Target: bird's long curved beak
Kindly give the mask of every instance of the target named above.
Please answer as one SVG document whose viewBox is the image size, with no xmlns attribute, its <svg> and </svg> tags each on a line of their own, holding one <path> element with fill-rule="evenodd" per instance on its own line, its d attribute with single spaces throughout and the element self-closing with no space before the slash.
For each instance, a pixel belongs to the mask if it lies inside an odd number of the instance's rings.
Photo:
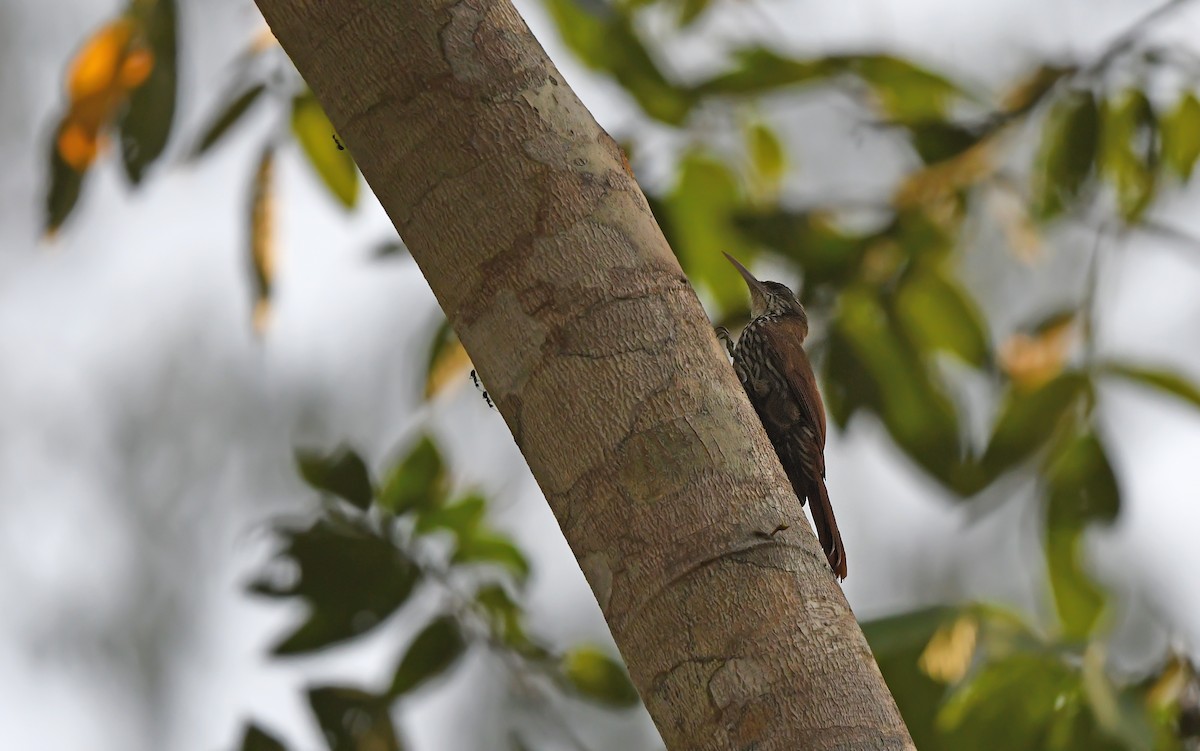
<svg viewBox="0 0 1200 751">
<path fill-rule="evenodd" d="M 752 309 L 757 310 L 760 305 L 764 303 L 769 294 L 763 283 L 753 276 L 745 266 L 727 252 L 723 252 L 723 254 L 739 272 L 748 286 L 750 291 L 752 303 Z"/>
</svg>

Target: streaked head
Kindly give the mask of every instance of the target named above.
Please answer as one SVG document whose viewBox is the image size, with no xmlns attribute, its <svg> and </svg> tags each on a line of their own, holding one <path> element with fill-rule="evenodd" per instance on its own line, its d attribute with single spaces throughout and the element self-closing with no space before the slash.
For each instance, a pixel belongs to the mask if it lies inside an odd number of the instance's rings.
<svg viewBox="0 0 1200 751">
<path fill-rule="evenodd" d="M 759 318 L 765 316 L 796 316 L 803 320 L 807 333 L 807 313 L 795 295 L 786 285 L 771 281 L 760 281 L 749 272 L 742 264 L 726 252 L 725 257 L 736 267 L 748 286 L 751 298 L 751 318 Z"/>
</svg>

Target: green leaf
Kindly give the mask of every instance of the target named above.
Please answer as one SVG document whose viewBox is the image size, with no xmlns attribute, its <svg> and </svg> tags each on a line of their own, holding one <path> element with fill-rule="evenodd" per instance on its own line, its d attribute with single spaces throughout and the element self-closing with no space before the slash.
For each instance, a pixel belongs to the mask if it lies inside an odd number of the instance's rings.
<svg viewBox="0 0 1200 751">
<path fill-rule="evenodd" d="M 278 598 L 302 597 L 311 606 L 307 620 L 273 649 L 274 654 L 281 655 L 309 652 L 356 637 L 372 629 L 405 603 L 420 578 L 420 569 L 389 541 L 357 527 L 322 520 L 305 529 L 282 529 L 277 532 L 286 543 L 278 556 L 298 567 L 299 575 L 295 582 L 281 584 L 266 576 L 253 583 L 249 590 L 261 595 Z"/>
<path fill-rule="evenodd" d="M 401 751 L 402 747 L 389 713 L 387 698 L 373 695 L 353 688 L 327 686 L 314 688 L 307 691 L 310 705 L 317 719 L 330 751 Z"/>
<path fill-rule="evenodd" d="M 242 117 L 259 98 L 265 90 L 265 86 L 260 83 L 245 89 L 238 95 L 225 103 L 224 107 L 206 128 L 192 154 L 193 159 L 202 156 L 218 142 Z"/>
<path fill-rule="evenodd" d="M 962 90 L 946 78 L 898 57 L 887 55 L 866 55 L 839 58 L 845 65 L 867 83 L 878 98 L 883 111 L 891 117 L 900 121 L 915 121 L 939 119 L 945 114 L 949 104 L 964 95 Z"/>
<path fill-rule="evenodd" d="M 805 284 L 801 294 L 806 301 L 817 287 L 828 285 L 839 290 L 857 277 L 867 252 L 868 238 L 847 234 L 838 229 L 827 216 L 819 213 L 776 210 L 756 213 L 740 213 L 735 218 L 735 225 L 747 238 L 772 249 L 804 269 Z"/>
<path fill-rule="evenodd" d="M 752 95 L 799 84 L 826 81 L 832 75 L 840 72 L 843 68 L 829 59 L 797 60 L 785 57 L 765 48 L 750 48 L 736 51 L 734 55 L 735 64 L 731 70 L 697 86 L 695 90 L 699 95 Z"/>
<path fill-rule="evenodd" d="M 1044 126 L 1041 146 L 1035 164 L 1034 213 L 1044 221 L 1057 217 L 1074 204 L 1082 195 L 1094 171 L 1099 139 L 1099 108 L 1094 95 L 1089 91 L 1072 91 L 1060 98 L 1053 107 Z"/>
<path fill-rule="evenodd" d="M 704 286 L 715 296 L 722 308 L 727 309 L 744 302 L 748 294 L 743 281 L 721 253 L 728 252 L 748 264 L 753 254 L 733 225 L 733 213 L 741 202 L 737 182 L 731 171 L 719 162 L 697 153 L 692 153 L 682 158 L 678 183 L 670 198 L 667 207 L 673 232 L 673 249 L 690 277 Z"/>
<path fill-rule="evenodd" d="M 1081 526 L 1094 521 L 1112 523 L 1120 513 L 1120 494 L 1116 478 L 1103 445 L 1094 432 L 1088 432 L 1063 442 L 1049 458 L 1045 472 L 1049 497 L 1048 520 L 1052 526 Z"/>
<path fill-rule="evenodd" d="M 1151 104 L 1144 92 L 1136 89 L 1128 89 L 1115 100 L 1106 103 L 1103 114 L 1101 163 L 1105 174 L 1116 188 L 1118 204 L 1122 215 L 1127 222 L 1134 223 L 1139 219 L 1154 197 L 1159 156 L 1159 144 L 1157 120 Z"/>
<path fill-rule="evenodd" d="M 379 500 L 381 507 L 398 515 L 414 510 L 428 511 L 444 503 L 445 467 L 441 456 L 436 446 L 428 436 L 423 436 L 405 458 L 394 467 L 383 484 Z"/>
<path fill-rule="evenodd" d="M 77 171 L 63 159 L 58 147 L 59 130 L 55 130 L 55 137 L 51 140 L 49 166 L 50 183 L 47 193 L 45 206 L 46 210 L 44 231 L 49 236 L 54 235 L 61 227 L 76 206 L 86 173 Z"/>
<path fill-rule="evenodd" d="M 478 528 L 484 516 L 486 505 L 485 499 L 478 495 L 470 495 L 452 504 L 421 511 L 418 515 L 415 530 L 420 535 L 440 529 L 451 531 L 458 537 L 469 536 Z"/>
<path fill-rule="evenodd" d="M 951 277 L 937 269 L 915 270 L 903 279 L 896 296 L 896 314 L 901 327 L 920 350 L 942 350 L 952 353 L 967 363 L 980 368 L 987 364 L 991 349 L 982 316 L 964 288 Z"/>
<path fill-rule="evenodd" d="M 746 131 L 747 150 L 753 174 L 766 191 L 776 191 L 787 171 L 787 163 L 783 145 L 770 127 L 760 122 L 751 125 Z"/>
<path fill-rule="evenodd" d="M 177 92 L 177 14 L 175 0 L 147 0 L 133 4 L 134 14 L 139 20 L 154 58 L 153 66 L 147 79 L 134 91 L 119 123 L 123 162 L 127 174 L 133 185 L 140 183 L 148 167 L 162 155 L 168 142 L 175 111 Z"/>
<path fill-rule="evenodd" d="M 1103 613 L 1106 599 L 1104 593 L 1083 569 L 1081 560 L 1082 556 L 1083 528 L 1064 526 L 1051 526 L 1046 533 L 1045 553 L 1055 608 L 1061 623 L 1064 637 L 1077 640 L 1085 639 L 1098 624 Z"/>
<path fill-rule="evenodd" d="M 547 6 L 564 42 L 588 67 L 609 73 L 638 103 L 649 116 L 667 123 L 677 125 L 683 122 L 696 100 L 691 92 L 668 81 L 634 26 L 629 9 L 616 5 L 586 4 L 573 0 L 548 0 Z"/>
<path fill-rule="evenodd" d="M 461 377 L 471 362 L 448 320 L 443 318 L 435 332 L 429 347 L 425 373 L 425 380 L 423 396 L 427 400 L 434 397 L 450 384 Z"/>
<path fill-rule="evenodd" d="M 418 685 L 447 671 L 466 650 L 467 643 L 457 620 L 451 616 L 442 616 L 432 622 L 415 637 L 396 670 L 388 694 L 391 699 L 413 691 Z"/>
<path fill-rule="evenodd" d="M 1173 110 L 1165 115 L 1161 122 L 1163 163 L 1185 181 L 1189 181 L 1200 154 L 1200 101 L 1194 93 L 1189 91 L 1183 95 Z"/>
<path fill-rule="evenodd" d="M 1092 633 L 1099 621 L 1105 606 L 1104 592 L 1092 582 L 1082 566 L 1083 529 L 1092 521 L 1112 522 L 1120 512 L 1120 494 L 1115 475 L 1097 435 L 1091 432 L 1063 441 L 1049 460 L 1045 472 L 1047 495 L 1047 523 L 1046 558 L 1056 608 L 1066 638 L 1083 639 Z"/>
<path fill-rule="evenodd" d="M 877 663 L 904 719 L 915 745 L 923 751 L 940 751 L 945 747 L 935 726 L 936 712 L 946 693 L 946 686 L 930 677 L 920 666 L 920 657 L 933 636 L 941 627 L 958 617 L 959 612 L 956 608 L 936 607 L 876 620 L 863 624 L 863 631 L 874 654 Z"/>
<path fill-rule="evenodd" d="M 1087 377 L 1077 373 L 1069 372 L 1060 375 L 1030 392 L 1011 388 L 1001 409 L 982 460 L 983 466 L 990 477 L 997 476 L 1030 456 L 1045 444 L 1064 415 L 1091 386 Z"/>
<path fill-rule="evenodd" d="M 302 449 L 296 452 L 296 459 L 301 474 L 307 483 L 317 490 L 336 495 L 346 500 L 358 508 L 365 510 L 370 506 L 374 492 L 368 468 L 360 456 L 347 446 L 341 446 L 328 455 Z"/>
<path fill-rule="evenodd" d="M 1110 362 L 1101 367 L 1101 373 L 1108 375 L 1118 376 L 1164 392 L 1189 402 L 1192 406 L 1200 408 L 1200 389 L 1189 380 L 1175 373 L 1163 370 L 1143 368 L 1123 363 Z"/>
<path fill-rule="evenodd" d="M 902 124 L 909 133 L 912 144 L 924 163 L 928 165 L 947 160 L 959 155 L 978 143 L 984 134 L 978 130 L 941 120 L 919 120 Z"/>
<path fill-rule="evenodd" d="M 263 730 L 255 724 L 251 723 L 246 727 L 242 742 L 240 747 L 241 751 L 286 751 L 286 746 L 274 736 Z"/>
<path fill-rule="evenodd" d="M 408 255 L 408 249 L 401 240 L 397 239 L 382 242 L 376 245 L 372 253 L 372 257 L 379 260 L 390 259 L 397 257 Z"/>
<path fill-rule="evenodd" d="M 524 627 L 522 610 L 501 584 L 490 584 L 482 587 L 476 592 L 476 601 L 484 610 L 492 633 L 503 643 L 521 654 L 531 654 L 539 651 L 529 638 Z"/>
<path fill-rule="evenodd" d="M 563 656 L 560 667 L 567 685 L 583 698 L 617 707 L 631 707 L 638 704 L 639 698 L 622 664 L 610 657 L 599 648 L 585 645 L 574 648 Z"/>
<path fill-rule="evenodd" d="M 311 91 L 307 90 L 294 98 L 292 103 L 291 124 L 292 130 L 306 157 L 325 185 L 347 210 L 355 205 L 359 190 L 358 170 L 349 151 L 338 148 L 333 138 L 334 128 L 321 106 Z"/>
<path fill-rule="evenodd" d="M 923 649 L 938 629 L 958 617 L 961 609 L 945 606 L 935 606 L 877 619 L 862 624 L 863 633 L 876 657 L 910 651 L 915 648 L 919 651 Z"/>
<path fill-rule="evenodd" d="M 1075 748 L 1050 743 L 1050 739 L 1056 736 L 1055 725 L 1071 718 L 1084 704 L 1079 675 L 1054 655 L 1034 654 L 1017 654 L 1008 658 L 987 664 L 945 702 L 938 714 L 938 726 L 945 735 L 944 746 L 950 749 L 1032 749 Z"/>
<path fill-rule="evenodd" d="M 906 341 L 895 331 L 876 290 L 860 286 L 846 290 L 842 295 L 831 336 L 843 339 L 847 366 L 858 370 L 857 379 L 869 379 L 871 385 L 859 388 L 859 393 L 874 399 L 867 405 L 880 415 L 892 436 L 906 453 L 929 472 L 953 488 L 965 480 L 959 476 L 964 451 L 958 429 L 957 413 L 939 384 L 931 379 L 930 372 Z"/>
<path fill-rule="evenodd" d="M 458 545 L 452 558 L 452 562 L 465 564 L 482 563 L 496 564 L 508 569 L 520 581 L 524 581 L 530 573 L 530 567 L 527 558 L 513 542 L 496 534 L 480 531 L 476 531 L 467 536 L 459 538 Z"/>
</svg>

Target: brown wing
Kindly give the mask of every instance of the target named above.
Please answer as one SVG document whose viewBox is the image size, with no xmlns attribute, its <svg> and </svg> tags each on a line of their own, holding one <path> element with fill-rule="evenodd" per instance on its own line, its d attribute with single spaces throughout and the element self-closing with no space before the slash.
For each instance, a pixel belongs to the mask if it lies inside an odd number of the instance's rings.
<svg viewBox="0 0 1200 751">
<path fill-rule="evenodd" d="M 782 318 L 763 326 L 761 335 L 772 360 L 779 365 L 780 374 L 786 382 L 791 396 L 799 407 L 798 422 L 803 425 L 816 426 L 819 451 L 821 476 L 824 477 L 823 450 L 825 446 L 827 429 L 825 412 L 813 369 L 802 344 L 804 333 L 804 325 L 798 321 Z"/>
<path fill-rule="evenodd" d="M 812 367 L 802 344 L 804 333 L 803 324 L 784 318 L 764 325 L 760 333 L 767 366 L 786 386 L 782 393 L 761 394 L 755 405 L 796 494 L 802 503 L 809 498 L 818 536 L 833 571 L 841 580 L 847 576 L 846 555 L 825 485 L 824 449 L 827 429 L 825 412 Z"/>
</svg>

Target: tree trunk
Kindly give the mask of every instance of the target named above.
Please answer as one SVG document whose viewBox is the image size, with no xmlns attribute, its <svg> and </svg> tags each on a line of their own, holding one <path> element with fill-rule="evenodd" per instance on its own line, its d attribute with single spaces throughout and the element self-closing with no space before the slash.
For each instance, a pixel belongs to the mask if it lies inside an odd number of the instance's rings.
<svg viewBox="0 0 1200 751">
<path fill-rule="evenodd" d="M 432 287 L 513 434 L 595 593 L 636 685 L 669 750 L 720 749 L 908 749 L 911 741 L 851 611 L 691 287 L 661 233 L 621 151 L 576 98 L 508 0 L 257 0 L 269 24 L 323 105 Z M 782 523 L 792 525 L 780 535 L 765 536 Z"/>
</svg>

